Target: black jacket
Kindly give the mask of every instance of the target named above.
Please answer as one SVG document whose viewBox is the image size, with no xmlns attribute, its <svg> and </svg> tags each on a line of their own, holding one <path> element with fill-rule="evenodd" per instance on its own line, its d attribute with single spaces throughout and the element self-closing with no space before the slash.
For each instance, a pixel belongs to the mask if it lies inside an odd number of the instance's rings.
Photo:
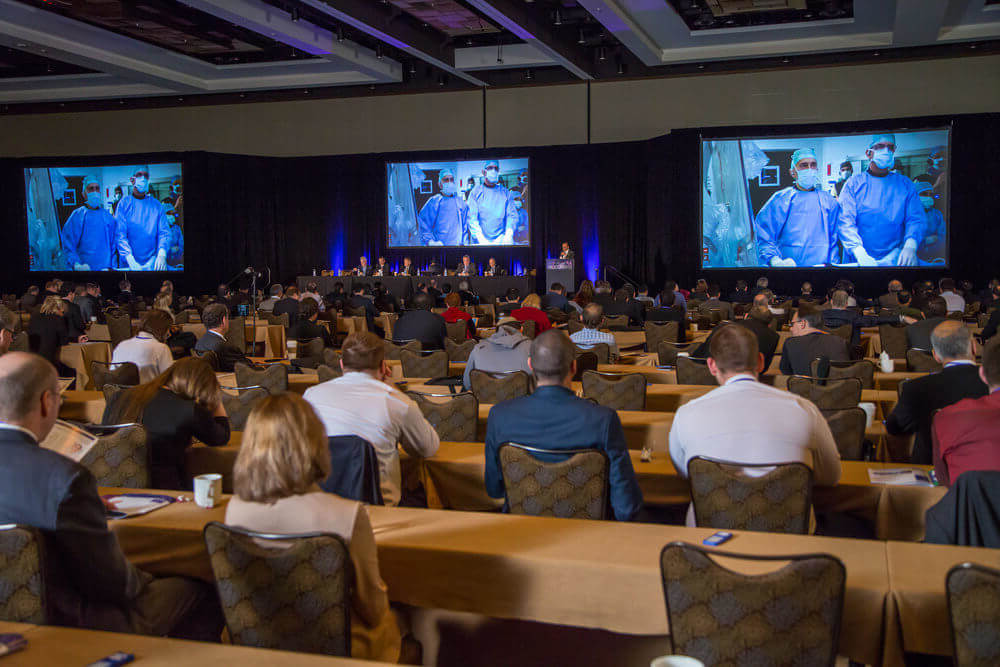
<svg viewBox="0 0 1000 667">
<path fill-rule="evenodd" d="M 906 381 L 901 387 L 897 404 L 886 420 L 887 431 L 892 435 L 916 434 L 911 459 L 911 463 L 929 465 L 933 463 L 933 448 L 931 434 L 931 427 L 934 415 L 937 410 L 951 405 L 965 398 L 977 398 L 987 395 L 988 390 L 979 377 L 979 367 L 973 364 L 956 364 L 945 368 L 938 372 Z"/>
<path fill-rule="evenodd" d="M 59 364 L 59 348 L 70 341 L 66 317 L 55 314 L 44 314 L 40 313 L 32 316 L 28 326 L 29 350 L 45 358 L 58 368 Z"/>
<path fill-rule="evenodd" d="M 547 292 L 541 299 L 542 310 L 553 308 L 558 309 L 564 312 L 568 312 L 571 307 L 565 295 L 553 292 Z"/>
<path fill-rule="evenodd" d="M 933 317 L 916 322 L 907 326 L 906 331 L 907 344 L 909 349 L 916 348 L 930 352 L 932 348 L 930 337 L 933 330 L 937 325 L 945 321 L 948 318 L 940 317 Z"/>
<path fill-rule="evenodd" d="M 865 316 L 852 309 L 828 309 L 823 312 L 824 326 L 829 329 L 834 329 L 848 324 L 852 325 L 851 346 L 857 346 L 860 342 L 860 328 L 877 326 L 881 324 L 898 323 L 898 316 Z"/>
<path fill-rule="evenodd" d="M 80 306 L 74 302 L 63 299 L 66 309 L 64 317 L 66 318 L 67 324 L 68 335 L 71 340 L 75 340 L 86 333 L 84 320 Z"/>
<path fill-rule="evenodd" d="M 242 362 L 248 365 L 253 366 L 252 362 L 248 359 L 244 353 L 217 334 L 209 330 L 196 343 L 194 349 L 199 352 L 213 351 L 219 359 L 219 370 L 223 372 L 233 372 L 235 363 Z"/>
<path fill-rule="evenodd" d="M 991 313 L 987 323 L 982 332 L 982 338 L 985 342 L 997 334 L 998 327 L 1000 327 L 1000 307 Z"/>
<path fill-rule="evenodd" d="M 642 326 L 646 319 L 646 311 L 643 303 L 633 299 L 626 301 L 614 301 L 604 309 L 605 316 L 624 315 L 628 316 L 630 325 L 637 326 Z"/>
<path fill-rule="evenodd" d="M 507 275 L 506 270 L 501 267 L 497 265 L 491 269 L 490 265 L 486 265 L 483 269 L 483 276 L 493 276 L 495 277 Z"/>
<path fill-rule="evenodd" d="M 397 274 L 401 276 L 417 276 L 417 269 L 412 263 L 409 267 L 401 266 Z"/>
<path fill-rule="evenodd" d="M 286 297 L 276 302 L 272 311 L 275 316 L 279 316 L 286 313 L 289 315 L 289 326 L 293 325 L 297 322 L 300 309 L 300 302 L 295 299 Z"/>
<path fill-rule="evenodd" d="M 816 357 L 825 356 L 831 361 L 849 361 L 850 357 L 847 341 L 836 335 L 827 333 L 818 332 L 801 336 L 787 338 L 784 342 L 780 365 L 781 373 L 789 374 L 812 376 L 811 363 Z"/>
<path fill-rule="evenodd" d="M 352 308 L 365 310 L 366 323 L 369 331 L 374 331 L 374 320 L 379 314 L 372 300 L 360 295 L 355 294 L 351 296 L 347 304 Z"/>
<path fill-rule="evenodd" d="M 685 343 L 687 336 L 688 322 L 683 308 L 677 307 L 670 307 L 668 308 L 661 307 L 650 309 L 644 313 L 646 321 L 661 323 L 674 321 L 678 322 L 678 343 Z M 650 352 L 655 352 L 655 350 L 650 350 Z"/>
<path fill-rule="evenodd" d="M 929 543 L 992 548 L 1000 548 L 1000 526 L 996 519 L 1000 512 L 1000 471 L 969 471 L 962 474 L 944 497 L 926 512 L 926 534 L 925 541 Z"/>
<path fill-rule="evenodd" d="M 447 331 L 445 320 L 441 316 L 426 310 L 411 310 L 404 313 L 402 317 L 398 320 L 393 328 L 393 339 L 398 340 L 420 340 L 423 350 L 443 349 Z"/>
<path fill-rule="evenodd" d="M 289 327 L 287 334 L 289 340 L 293 340 L 300 341 L 313 339 L 319 337 L 323 339 L 325 347 L 333 347 L 333 343 L 330 336 L 328 328 L 310 320 L 300 318 L 294 326 Z"/>
<path fill-rule="evenodd" d="M 738 320 L 733 323 L 751 330 L 757 338 L 760 353 L 764 355 L 764 368 L 765 372 L 770 368 L 779 339 L 778 334 L 765 324 L 753 318 Z M 711 340 L 720 327 L 715 327 L 706 340 L 691 353 L 692 356 L 700 358 L 708 358 Z"/>
</svg>

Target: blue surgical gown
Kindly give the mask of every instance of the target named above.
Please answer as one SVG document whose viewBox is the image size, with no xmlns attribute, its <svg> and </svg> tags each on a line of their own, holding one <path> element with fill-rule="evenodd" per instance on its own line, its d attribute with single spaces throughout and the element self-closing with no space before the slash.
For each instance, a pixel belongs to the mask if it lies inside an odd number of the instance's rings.
<svg viewBox="0 0 1000 667">
<path fill-rule="evenodd" d="M 175 224 L 170 224 L 170 242 L 167 257 L 168 264 L 175 266 L 182 264 L 183 262 L 184 243 L 183 230 Z"/>
<path fill-rule="evenodd" d="M 518 245 L 527 245 L 529 242 L 529 220 L 527 211 L 523 208 L 518 209 L 518 220 L 514 239 L 514 243 Z"/>
<path fill-rule="evenodd" d="M 438 241 L 447 246 L 456 246 L 465 244 L 468 233 L 468 220 L 469 206 L 458 196 L 445 196 L 439 193 L 433 196 L 427 201 L 418 214 L 420 241 L 422 245 L 427 245 L 432 241 Z"/>
<path fill-rule="evenodd" d="M 832 261 L 832 252 L 836 245 L 837 222 L 840 208 L 836 199 L 823 190 L 802 191 L 794 187 L 789 187 L 775 193 L 765 204 L 757 215 L 754 223 L 760 264 L 765 266 L 769 265 L 773 257 L 794 260 L 797 266 L 823 265 Z"/>
<path fill-rule="evenodd" d="M 484 241 L 494 243 L 503 241 L 505 236 L 513 237 L 518 221 L 518 215 L 513 198 L 505 186 L 498 184 L 493 187 L 478 186 L 469 195 L 469 229 L 474 243 Z"/>
<path fill-rule="evenodd" d="M 840 215 L 837 227 L 840 241 L 847 251 L 862 245 L 871 257 L 877 260 L 884 258 L 895 249 L 901 247 L 907 239 L 912 239 L 918 244 L 922 241 L 926 215 L 912 180 L 893 172 L 883 177 L 874 176 L 866 171 L 848 178 L 838 199 L 840 206 Z"/>
<path fill-rule="evenodd" d="M 146 264 L 155 257 L 159 250 L 168 253 L 171 239 L 169 226 L 162 204 L 148 193 L 144 198 L 138 199 L 129 194 L 119 202 L 115 215 L 117 244 L 122 268 L 127 268 L 126 256 L 130 254 L 140 264 Z"/>
<path fill-rule="evenodd" d="M 926 214 L 924 239 L 929 236 L 934 236 L 943 237 L 946 233 L 946 227 L 943 214 L 934 207 L 926 210 Z"/>
<path fill-rule="evenodd" d="M 91 209 L 83 205 L 72 212 L 62 229 L 61 236 L 63 251 L 69 269 L 73 268 L 74 264 L 87 264 L 93 272 L 111 268 L 114 254 L 115 220 L 105 208 Z"/>
</svg>

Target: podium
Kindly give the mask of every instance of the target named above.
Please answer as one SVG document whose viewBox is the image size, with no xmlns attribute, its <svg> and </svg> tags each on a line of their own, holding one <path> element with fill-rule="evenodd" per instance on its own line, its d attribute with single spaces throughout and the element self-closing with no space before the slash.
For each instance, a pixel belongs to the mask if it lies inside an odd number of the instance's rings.
<svg viewBox="0 0 1000 667">
<path fill-rule="evenodd" d="M 574 260 L 554 259 L 550 258 L 546 260 L 546 270 L 544 290 L 548 290 L 553 283 L 557 282 L 562 284 L 565 288 L 567 293 L 571 292 L 575 289 Z"/>
</svg>

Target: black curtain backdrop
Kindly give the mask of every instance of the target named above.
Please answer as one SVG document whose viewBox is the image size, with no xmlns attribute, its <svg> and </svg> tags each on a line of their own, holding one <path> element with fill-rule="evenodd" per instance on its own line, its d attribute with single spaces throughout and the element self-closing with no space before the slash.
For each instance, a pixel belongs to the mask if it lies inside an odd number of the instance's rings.
<svg viewBox="0 0 1000 667">
<path fill-rule="evenodd" d="M 769 127 L 737 127 L 682 130 L 647 141 L 607 144 L 292 158 L 272 158 L 198 152 L 90 157 L 0 160 L 0 196 L 7 205 L 0 210 L 0 241 L 4 249 L 0 283 L 4 292 L 21 292 L 30 284 L 41 284 L 53 274 L 28 273 L 22 168 L 26 167 L 182 161 L 184 165 L 185 207 L 185 272 L 168 274 L 128 274 L 139 293 L 152 291 L 168 276 L 182 293 L 204 293 L 237 275 L 244 267 L 270 268 L 272 280 L 287 283 L 315 269 L 353 267 L 362 253 L 373 259 L 384 252 L 392 264 L 408 254 L 419 267 L 435 259 L 452 268 L 466 251 L 481 265 L 492 255 L 506 268 L 538 268 L 540 289 L 546 257 L 556 256 L 560 242 L 569 240 L 577 255 L 577 278 L 596 275 L 609 265 L 655 289 L 672 277 L 687 286 L 701 276 L 729 290 L 737 279 L 755 280 L 764 270 L 700 270 L 700 136 L 712 137 L 851 132 L 942 126 L 952 122 L 950 243 L 952 269 L 766 270 L 776 292 L 795 293 L 806 278 L 822 291 L 842 276 L 854 281 L 862 293 L 881 293 L 890 277 L 901 276 L 905 282 L 948 275 L 974 281 L 977 287 L 1000 272 L 995 258 L 1000 244 L 1000 192 L 993 169 L 1000 151 L 1000 113 L 949 117 L 917 118 L 875 122 Z M 528 156 L 530 160 L 531 242 L 531 248 L 385 249 L 385 162 L 445 159 L 466 159 Z M 80 281 L 94 280 L 113 292 L 120 274 L 63 274 L 59 277 Z"/>
</svg>

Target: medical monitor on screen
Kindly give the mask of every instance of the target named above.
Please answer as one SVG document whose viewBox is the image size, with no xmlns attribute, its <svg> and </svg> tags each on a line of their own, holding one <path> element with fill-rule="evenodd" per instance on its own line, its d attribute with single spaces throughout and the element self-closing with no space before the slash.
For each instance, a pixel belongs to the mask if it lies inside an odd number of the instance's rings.
<svg viewBox="0 0 1000 667">
<path fill-rule="evenodd" d="M 948 265 L 948 162 L 950 154 L 950 130 L 944 128 L 918 131 L 892 131 L 864 134 L 702 139 L 702 268 L 785 267 L 882 267 Z"/>
</svg>

